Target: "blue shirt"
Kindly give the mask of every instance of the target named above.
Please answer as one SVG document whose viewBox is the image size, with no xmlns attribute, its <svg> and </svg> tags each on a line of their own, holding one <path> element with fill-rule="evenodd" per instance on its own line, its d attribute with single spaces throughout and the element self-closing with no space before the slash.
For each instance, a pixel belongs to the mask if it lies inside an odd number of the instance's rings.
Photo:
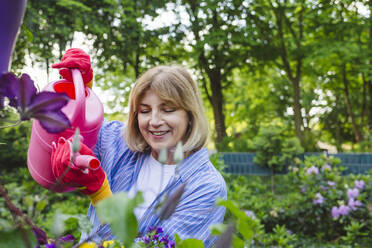
<svg viewBox="0 0 372 248">
<path fill-rule="evenodd" d="M 224 207 L 216 207 L 215 203 L 216 199 L 221 198 L 226 199 L 227 195 L 224 179 L 211 163 L 208 156 L 207 148 L 203 148 L 188 157 L 178 165 L 179 174 L 173 177 L 165 188 L 156 198 L 140 219 L 138 225 L 140 233 L 145 234 L 149 227 L 161 227 L 169 238 L 174 239 L 174 234 L 178 234 L 181 239 L 194 238 L 202 240 L 207 248 L 212 246 L 217 237 L 211 235 L 209 228 L 210 225 L 223 222 L 225 211 Z M 137 179 L 142 165 L 146 157 L 150 154 L 130 151 L 123 137 L 124 124 L 117 121 L 110 122 L 105 120 L 100 130 L 97 143 L 94 152 L 101 163 L 102 168 L 106 173 L 112 192 L 114 193 L 122 191 L 128 192 Z M 182 183 L 186 183 L 186 187 L 173 215 L 169 219 L 160 221 L 154 208 L 165 193 L 172 194 Z M 90 205 L 88 215 L 93 225 L 91 233 L 93 241 L 107 240 L 114 239 L 109 226 L 105 225 L 101 226 L 94 207 Z M 87 234 L 83 234 L 81 240 L 85 238 Z"/>
</svg>

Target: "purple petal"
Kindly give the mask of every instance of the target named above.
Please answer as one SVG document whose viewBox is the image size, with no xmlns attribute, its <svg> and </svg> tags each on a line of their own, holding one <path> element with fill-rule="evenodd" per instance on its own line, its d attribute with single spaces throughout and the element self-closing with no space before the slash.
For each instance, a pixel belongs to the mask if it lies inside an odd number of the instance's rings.
<svg viewBox="0 0 372 248">
<path fill-rule="evenodd" d="M 1 92 L 0 94 L 0 110 L 4 108 L 4 96 L 1 95 Z"/>
<path fill-rule="evenodd" d="M 4 97 L 7 97 L 10 101 L 9 105 L 13 107 L 17 107 L 15 99 L 15 94 L 10 86 L 14 84 L 17 84 L 18 80 L 16 76 L 14 74 L 10 73 L 5 73 L 0 76 L 0 95 L 2 98 L 1 102 L 2 101 L 1 105 L 4 106 L 3 99 L 4 101 Z"/>
<path fill-rule="evenodd" d="M 55 243 L 50 243 L 52 244 L 45 244 L 45 247 L 48 248 L 56 248 Z"/>
<path fill-rule="evenodd" d="M 339 209 L 338 207 L 334 206 L 333 205 L 331 212 L 333 218 L 338 218 L 340 214 Z"/>
<path fill-rule="evenodd" d="M 15 104 L 18 106 L 23 110 L 30 104 L 32 99 L 36 94 L 37 90 L 35 86 L 34 87 L 34 82 L 30 77 L 28 74 L 22 74 L 19 80 L 14 81 L 10 86 L 12 92 L 14 93 L 16 102 L 15 102 L 11 104 Z"/>
<path fill-rule="evenodd" d="M 32 228 L 32 230 L 34 234 L 37 239 L 39 245 L 43 245 L 47 243 L 47 236 L 46 234 L 42 229 L 38 228 L 34 227 L 36 228 Z"/>
<path fill-rule="evenodd" d="M 150 242 L 150 238 L 146 236 L 144 237 L 142 237 L 143 242 L 146 244 Z"/>
<path fill-rule="evenodd" d="M 61 241 L 66 242 L 70 242 L 75 241 L 75 237 L 73 235 L 69 234 L 69 235 L 64 236 L 60 238 Z"/>
<path fill-rule="evenodd" d="M 42 127 L 50 133 L 59 133 L 63 131 L 71 126 L 70 122 L 66 115 L 61 111 L 57 111 L 59 112 L 39 112 L 30 117 L 32 117 L 38 119 Z"/>
<path fill-rule="evenodd" d="M 62 109 L 68 102 L 69 101 L 69 97 L 64 93 L 46 92 L 40 92 L 40 93 L 36 95 L 33 99 L 31 103 L 28 107 L 28 112 L 32 114 L 39 112 L 58 111 Z"/>
</svg>

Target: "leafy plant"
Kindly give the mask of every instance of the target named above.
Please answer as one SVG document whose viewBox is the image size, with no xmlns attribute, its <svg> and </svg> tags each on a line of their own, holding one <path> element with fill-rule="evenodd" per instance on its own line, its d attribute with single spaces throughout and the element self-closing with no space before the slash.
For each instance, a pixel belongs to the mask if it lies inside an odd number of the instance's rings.
<svg viewBox="0 0 372 248">
<path fill-rule="evenodd" d="M 262 166 L 269 168 L 271 172 L 272 188 L 272 192 L 274 195 L 274 172 L 279 172 L 283 170 L 285 166 L 289 166 L 294 163 L 294 158 L 300 154 L 304 152 L 297 138 L 289 136 L 284 128 L 280 126 L 270 126 L 268 127 L 264 127 L 260 129 L 258 134 L 255 138 L 253 142 L 253 146 L 256 151 L 256 157 L 254 158 L 254 162 Z"/>
</svg>

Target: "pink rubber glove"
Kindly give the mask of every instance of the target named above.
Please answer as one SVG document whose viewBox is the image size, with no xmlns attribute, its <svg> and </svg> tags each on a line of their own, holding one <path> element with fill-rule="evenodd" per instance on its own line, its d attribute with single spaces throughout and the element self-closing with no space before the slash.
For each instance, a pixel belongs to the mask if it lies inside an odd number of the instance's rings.
<svg viewBox="0 0 372 248">
<path fill-rule="evenodd" d="M 82 75 L 83 81 L 86 86 L 91 87 L 91 82 L 93 78 L 93 71 L 92 69 L 89 55 L 82 50 L 78 48 L 71 48 L 66 51 L 61 60 L 61 62 L 53 64 L 51 68 L 59 68 L 59 74 L 65 79 L 72 82 L 72 75 L 70 69 L 79 69 Z"/>
<path fill-rule="evenodd" d="M 52 167 L 52 171 L 55 177 L 58 178 L 62 175 L 67 168 L 70 167 L 69 171 L 65 175 L 62 180 L 66 184 L 73 187 L 85 187 L 80 191 L 84 194 L 90 195 L 96 192 L 100 189 L 104 182 L 106 178 L 106 174 L 100 166 L 94 170 L 88 169 L 81 169 L 72 164 L 71 163 L 71 157 L 72 151 L 71 146 L 71 140 L 70 142 L 64 138 L 60 137 L 56 146 L 57 147 L 52 147 L 51 161 Z M 81 148 L 79 152 L 82 155 L 87 155 L 94 156 L 94 153 L 85 145 L 81 143 Z"/>
</svg>

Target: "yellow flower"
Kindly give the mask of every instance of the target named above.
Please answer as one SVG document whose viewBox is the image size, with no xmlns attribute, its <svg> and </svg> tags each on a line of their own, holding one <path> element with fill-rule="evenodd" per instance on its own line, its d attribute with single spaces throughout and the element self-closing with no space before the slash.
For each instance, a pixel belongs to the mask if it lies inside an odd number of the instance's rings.
<svg viewBox="0 0 372 248">
<path fill-rule="evenodd" d="M 80 245 L 79 248 L 98 248 L 98 246 L 94 243 L 84 243 Z"/>
<path fill-rule="evenodd" d="M 110 245 L 114 243 L 114 241 L 110 240 L 112 241 L 105 241 L 103 242 L 103 246 L 106 248 Z"/>
<path fill-rule="evenodd" d="M 104 241 L 103 243 L 103 246 L 106 248 L 111 247 L 109 246 L 116 243 L 117 245 L 118 243 L 116 241 L 112 240 L 108 241 Z M 121 248 L 124 248 L 124 245 L 121 245 Z M 115 247 L 117 247 L 116 245 Z"/>
</svg>

